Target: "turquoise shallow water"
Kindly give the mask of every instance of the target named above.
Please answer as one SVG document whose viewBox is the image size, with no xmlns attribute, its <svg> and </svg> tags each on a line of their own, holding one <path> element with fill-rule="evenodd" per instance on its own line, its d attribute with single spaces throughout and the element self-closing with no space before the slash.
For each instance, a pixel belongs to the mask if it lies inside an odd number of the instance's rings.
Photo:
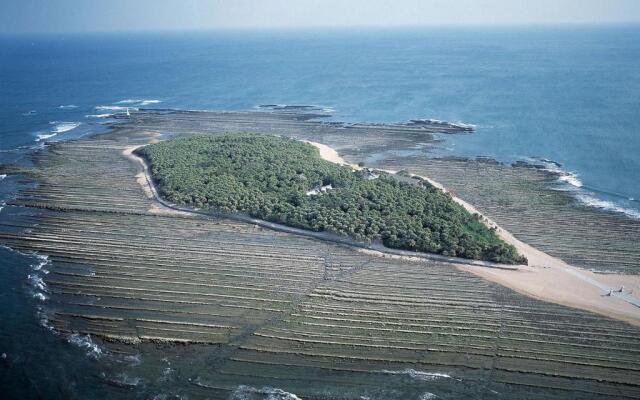
<svg viewBox="0 0 640 400">
<path fill-rule="evenodd" d="M 558 161 L 566 172 L 566 184 L 582 201 L 600 207 L 622 211 L 631 216 L 640 216 L 640 131 L 638 124 L 640 105 L 640 26 L 612 27 L 566 27 L 544 28 L 363 30 L 145 34 L 29 36 L 0 37 L 0 162 L 10 162 L 46 140 L 65 140 L 99 130 L 109 113 L 126 112 L 126 107 L 246 110 L 261 104 L 315 104 L 331 110 L 334 120 L 385 122 L 404 121 L 413 118 L 432 118 L 476 124 L 474 135 L 448 136 L 436 155 L 485 155 L 507 161 L 541 159 Z M 12 383 L 11 397 L 31 396 L 64 397 L 105 394 L 93 386 L 103 367 L 95 360 L 87 359 L 86 350 L 57 338 L 39 324 L 31 276 L 38 259 L 0 249 L 0 287 L 2 295 L 0 353 L 5 352 L 13 366 L 0 372 L 2 384 Z M 0 207 L 16 188 L 14 177 L 0 180 Z M 0 219 L 8 222 L 16 211 L 6 207 L 0 213 Z"/>
</svg>

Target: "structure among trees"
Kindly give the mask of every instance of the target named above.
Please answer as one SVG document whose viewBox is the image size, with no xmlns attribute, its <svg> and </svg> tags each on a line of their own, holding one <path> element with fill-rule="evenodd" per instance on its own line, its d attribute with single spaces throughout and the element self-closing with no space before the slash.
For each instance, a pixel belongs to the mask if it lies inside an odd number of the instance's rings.
<svg viewBox="0 0 640 400">
<path fill-rule="evenodd" d="M 200 208 L 209 208 L 226 212 L 246 213 L 254 217 L 294 227 L 349 236 L 358 241 L 369 242 L 380 240 L 386 247 L 506 263 L 526 263 L 526 258 L 519 255 L 514 247 L 501 240 L 494 231 L 483 224 L 477 214 L 473 215 L 452 200 L 451 196 L 423 180 L 405 179 L 389 174 L 382 174 L 376 179 L 367 179 L 366 171 L 358 171 L 323 160 L 314 146 L 297 140 L 275 136 L 245 133 L 230 133 L 222 135 L 209 135 L 169 140 L 137 149 L 136 153 L 147 160 L 160 195 L 173 203 Z"/>
</svg>

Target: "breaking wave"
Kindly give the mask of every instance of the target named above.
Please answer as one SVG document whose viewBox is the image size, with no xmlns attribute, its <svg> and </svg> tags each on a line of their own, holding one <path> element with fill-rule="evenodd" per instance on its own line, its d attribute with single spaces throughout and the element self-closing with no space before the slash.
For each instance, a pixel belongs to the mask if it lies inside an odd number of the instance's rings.
<svg viewBox="0 0 640 400">
<path fill-rule="evenodd" d="M 420 396 L 418 400 L 430 400 L 435 399 L 438 397 L 434 394 L 429 392 L 425 392 Z"/>
<path fill-rule="evenodd" d="M 614 203 L 610 201 L 600 199 L 588 193 L 579 193 L 575 196 L 581 203 L 587 206 L 600 209 L 606 211 L 621 213 L 629 217 L 636 219 L 640 219 L 640 211 L 628 208 L 623 207 Z"/>
<path fill-rule="evenodd" d="M 48 290 L 46 284 L 42 278 L 41 274 L 47 274 L 50 272 L 43 267 L 50 263 L 50 261 L 48 257 L 44 255 L 37 255 L 36 253 L 37 262 L 30 265 L 30 266 L 34 273 L 27 275 L 27 280 L 28 284 L 32 287 L 33 291 L 33 297 L 41 301 L 45 301 L 49 298 L 47 294 Z"/>
<path fill-rule="evenodd" d="M 63 133 L 74 129 L 81 125 L 81 123 L 79 122 L 64 122 L 54 121 L 49 123 L 55 126 L 52 128 L 52 132 L 56 134 Z"/>
<path fill-rule="evenodd" d="M 133 111 L 138 111 L 138 108 L 133 107 L 121 106 L 106 106 L 100 105 L 102 106 L 96 106 L 95 109 L 99 111 L 123 111 L 123 112 L 128 110 Z"/>
<path fill-rule="evenodd" d="M 113 103 L 116 104 L 128 104 L 138 106 L 145 106 L 153 104 L 157 104 L 162 102 L 161 100 L 153 99 L 126 99 Z"/>
<path fill-rule="evenodd" d="M 536 163 L 541 163 L 544 170 L 551 172 L 557 176 L 557 182 L 561 185 L 559 189 L 571 192 L 576 199 L 582 204 L 588 207 L 596 208 L 605 211 L 620 213 L 635 219 L 640 219 L 640 211 L 632 208 L 628 208 L 614 202 L 599 198 L 594 192 L 606 193 L 614 197 L 618 197 L 623 198 L 629 201 L 634 201 L 633 198 L 617 195 L 613 193 L 609 193 L 585 186 L 576 173 L 563 170 L 560 163 L 545 159 L 533 159 Z"/>
<path fill-rule="evenodd" d="M 109 118 L 113 116 L 115 114 L 108 113 L 105 113 L 101 114 L 95 114 L 85 115 L 85 118 Z"/>
<path fill-rule="evenodd" d="M 57 133 L 52 133 L 48 134 L 38 134 L 36 140 L 36 142 L 39 142 L 53 137 L 57 135 Z"/>
<path fill-rule="evenodd" d="M 399 375 L 404 375 L 408 376 L 413 379 L 423 381 L 431 381 L 439 379 L 446 378 L 453 379 L 450 375 L 442 373 L 438 373 L 426 372 L 413 369 L 407 369 L 403 370 L 383 370 L 379 372 L 386 374 Z"/>
<path fill-rule="evenodd" d="M 232 393 L 230 399 L 233 400 L 301 400 L 301 398 L 294 394 L 278 388 L 266 387 L 259 389 L 245 385 L 239 385 Z"/>
<path fill-rule="evenodd" d="M 5 174 L 0 174 L 0 181 L 6 178 L 8 176 Z"/>
<path fill-rule="evenodd" d="M 42 278 L 39 275 L 35 274 L 27 274 L 27 279 L 30 285 L 35 289 L 44 292 L 47 290 L 46 285 Z"/>
<path fill-rule="evenodd" d="M 74 109 L 78 107 L 78 106 L 72 104 L 70 105 L 62 105 L 57 108 L 61 109 Z"/>
<path fill-rule="evenodd" d="M 71 334 L 67 339 L 68 342 L 84 350 L 86 350 L 86 354 L 90 357 L 95 358 L 99 358 L 105 354 L 100 347 L 92 341 L 90 334 L 84 335 L 79 334 L 75 334 Z"/>
<path fill-rule="evenodd" d="M 45 133 L 37 134 L 36 143 L 54 137 L 59 134 L 70 131 L 80 126 L 82 124 L 79 122 L 69 122 L 53 121 L 49 123 L 53 126 L 50 133 Z"/>
</svg>

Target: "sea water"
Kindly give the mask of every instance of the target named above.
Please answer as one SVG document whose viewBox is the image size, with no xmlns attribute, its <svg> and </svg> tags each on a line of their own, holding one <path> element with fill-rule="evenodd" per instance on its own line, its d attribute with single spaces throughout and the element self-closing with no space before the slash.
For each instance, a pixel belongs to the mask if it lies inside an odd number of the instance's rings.
<svg viewBox="0 0 640 400">
<path fill-rule="evenodd" d="M 416 118 L 431 118 L 477 125 L 473 135 L 443 136 L 443 144 L 433 155 L 489 156 L 505 161 L 523 160 L 543 163 L 566 172 L 564 182 L 584 204 L 625 213 L 629 218 L 640 217 L 640 130 L 638 126 L 640 98 L 640 26 L 573 26 L 569 27 L 471 28 L 447 28 L 384 30 L 279 31 L 11 36 L 0 37 L 0 163 L 25 161 L 25 154 L 49 141 L 66 140 L 101 131 L 112 115 L 142 108 L 167 108 L 229 110 L 250 110 L 262 104 L 316 105 L 332 113 L 332 119 L 345 121 L 398 122 Z M 42 276 L 46 270 L 45 259 L 36 255 L 26 255 L 2 248 L 0 252 L 0 319 L 0 381 L 10 397 L 84 398 L 105 396 L 109 391 L 99 384 L 105 361 L 89 337 L 62 338 L 51 332 L 37 310 L 49 300 Z M 17 190 L 16 178 L 0 175 L 0 221 L 9 222 L 19 210 L 3 205 Z"/>
</svg>

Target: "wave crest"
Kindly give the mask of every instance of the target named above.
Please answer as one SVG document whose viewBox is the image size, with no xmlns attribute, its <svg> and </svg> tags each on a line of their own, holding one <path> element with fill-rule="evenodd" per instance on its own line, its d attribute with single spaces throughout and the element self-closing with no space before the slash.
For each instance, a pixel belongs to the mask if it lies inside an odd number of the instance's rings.
<svg viewBox="0 0 640 400">
<path fill-rule="evenodd" d="M 230 399 L 233 400 L 256 400 L 260 399 L 265 400 L 301 400 L 301 398 L 294 394 L 278 388 L 266 387 L 259 389 L 246 385 L 239 385 L 232 393 Z"/>
<path fill-rule="evenodd" d="M 424 381 L 431 381 L 443 378 L 447 378 L 451 379 L 452 377 L 448 374 L 436 372 L 435 373 L 416 370 L 414 369 L 407 369 L 403 370 L 383 370 L 379 372 L 386 374 L 399 375 L 406 375 L 413 379 Z"/>
<path fill-rule="evenodd" d="M 67 339 L 68 342 L 85 350 L 86 350 L 88 356 L 98 359 L 105 354 L 100 347 L 95 343 L 94 343 L 89 334 L 85 335 L 76 333 L 70 335 Z"/>
<path fill-rule="evenodd" d="M 161 100 L 153 99 L 125 99 L 116 102 L 113 104 L 121 104 L 130 105 L 141 106 L 145 106 L 153 104 L 157 104 L 162 102 Z"/>
</svg>

